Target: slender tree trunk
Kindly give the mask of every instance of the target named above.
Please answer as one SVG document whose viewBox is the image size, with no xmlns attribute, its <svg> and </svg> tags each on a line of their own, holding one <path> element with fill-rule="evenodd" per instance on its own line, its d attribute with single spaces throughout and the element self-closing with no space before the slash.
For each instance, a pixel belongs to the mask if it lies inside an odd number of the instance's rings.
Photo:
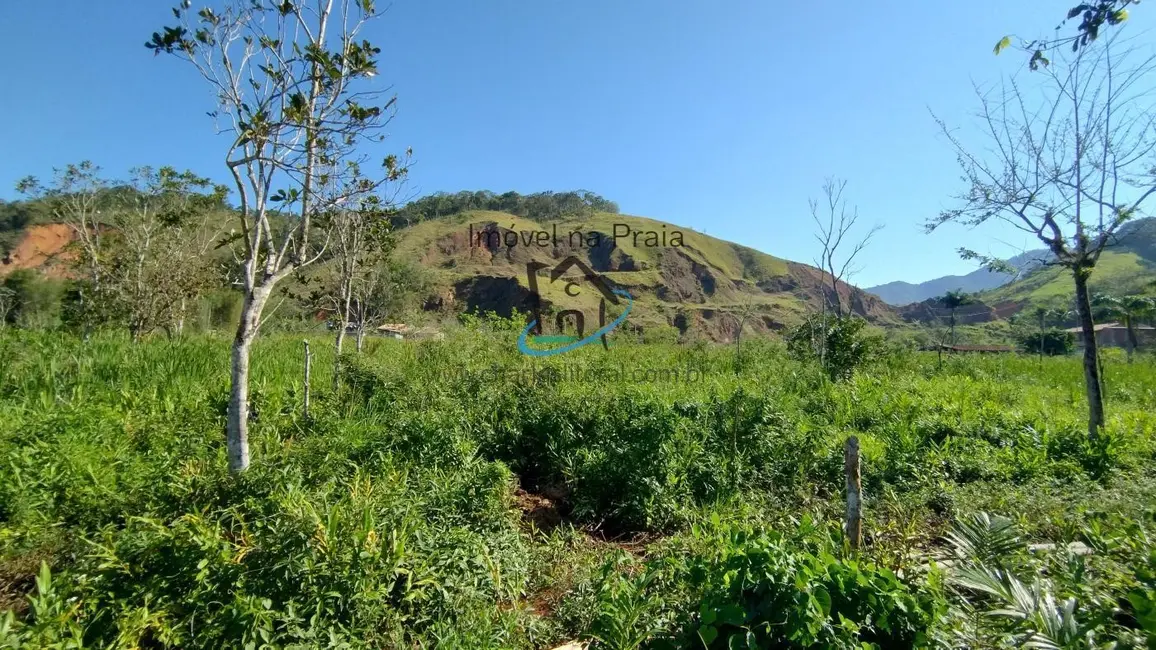
<svg viewBox="0 0 1156 650">
<path fill-rule="evenodd" d="M 956 344 L 955 329 L 956 321 L 954 308 L 951 312 L 950 321 L 950 339 L 952 347 Z"/>
<path fill-rule="evenodd" d="M 1045 320 L 1043 315 L 1041 315 L 1039 320 L 1040 334 L 1039 354 L 1039 358 L 1041 365 L 1043 360 L 1044 354 L 1045 345 L 1044 336 L 1044 328 Z"/>
<path fill-rule="evenodd" d="M 350 322 L 350 316 L 352 304 L 352 278 L 353 270 L 351 266 L 346 272 L 346 276 L 341 283 L 341 291 L 340 304 L 338 309 L 340 318 L 339 325 L 335 340 L 335 348 L 333 382 L 333 389 L 337 390 L 340 380 L 341 358 L 345 336 Z"/>
<path fill-rule="evenodd" d="M 1083 362 L 1086 386 L 1086 392 L 1089 409 L 1089 421 L 1088 428 L 1090 438 L 1096 439 L 1104 423 L 1104 416 L 1101 381 L 1098 353 L 1086 274 L 1081 268 L 1074 269 L 1075 278 L 1077 311 L 1084 342 Z"/>
<path fill-rule="evenodd" d="M 1131 364 L 1133 361 L 1133 354 L 1137 346 L 1136 336 L 1131 316 L 1125 316 L 1124 322 L 1126 329 L 1126 345 L 1127 363 Z"/>
<path fill-rule="evenodd" d="M 347 318 L 341 318 L 337 328 L 337 332 L 335 338 L 335 353 L 334 362 L 333 385 L 334 391 L 338 388 L 340 380 L 341 357 L 347 326 Z"/>
<path fill-rule="evenodd" d="M 851 436 L 846 440 L 845 447 L 846 508 L 845 525 L 845 534 L 851 548 L 856 550 L 861 547 L 862 537 L 862 503 L 860 453 L 859 441 L 857 436 Z"/>
<path fill-rule="evenodd" d="M 358 328 L 356 340 L 356 349 L 359 355 L 362 353 L 364 345 L 365 329 L 364 323 L 361 323 Z"/>
<path fill-rule="evenodd" d="M 227 450 L 229 471 L 239 474 L 248 468 L 250 461 L 248 441 L 250 350 L 258 330 L 261 314 L 271 291 L 271 286 L 254 288 L 246 295 L 231 352 L 231 386 L 227 425 Z"/>
<path fill-rule="evenodd" d="M 307 421 L 310 417 L 310 390 L 311 368 L 311 352 L 307 338 L 304 342 L 304 369 L 303 392 L 303 415 Z"/>
<path fill-rule="evenodd" d="M 745 316 L 739 322 L 736 334 L 735 345 L 736 343 L 735 360 L 735 370 L 736 374 L 740 371 L 741 365 L 741 338 L 744 325 Z"/>
</svg>

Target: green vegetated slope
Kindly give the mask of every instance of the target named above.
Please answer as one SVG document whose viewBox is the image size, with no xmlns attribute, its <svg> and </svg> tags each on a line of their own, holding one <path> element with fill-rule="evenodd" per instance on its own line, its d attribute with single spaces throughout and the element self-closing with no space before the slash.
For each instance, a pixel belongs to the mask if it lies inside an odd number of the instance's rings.
<svg viewBox="0 0 1156 650">
<path fill-rule="evenodd" d="M 1100 443 L 1087 441 L 1080 361 L 1018 357 L 950 358 L 895 352 L 836 384 L 768 339 L 750 342 L 739 365 L 730 346 L 629 343 L 542 360 L 520 355 L 510 322 L 468 320 L 441 341 L 371 340 L 363 355 L 350 357 L 342 389 L 333 391 L 329 341 L 316 338 L 311 418 L 301 411 L 301 339 L 262 337 L 253 352 L 252 469 L 238 478 L 226 471 L 223 431 L 228 385 L 226 336 L 143 341 L 98 332 L 89 340 L 57 333 L 0 330 L 0 574 L 0 646 L 16 648 L 348 648 L 537 649 L 596 638 L 595 649 L 1013 647 L 1045 617 L 1064 616 L 1059 647 L 1145 646 L 1153 633 L 1156 448 L 1154 444 L 1156 372 L 1150 359 L 1129 365 L 1109 354 L 1106 430 Z M 851 552 L 842 540 L 844 441 L 852 433 L 860 438 L 865 505 L 865 547 Z M 929 560 L 944 554 L 961 566 L 1038 594 L 1025 620 L 983 614 L 1018 606 L 960 583 Z M 956 519 L 970 524 L 955 542 L 946 537 Z M 1084 557 L 1065 551 L 1074 540 L 1094 550 Z M 980 510 L 1009 517 L 987 523 L 973 519 Z M 1059 550 L 1028 552 L 1028 543 L 1055 543 Z"/>
<path fill-rule="evenodd" d="M 980 299 L 989 305 L 1010 301 L 1021 303 L 1027 308 L 1038 306 L 1056 307 L 1070 304 L 1075 291 L 1071 272 L 1064 268 L 1052 266 L 1041 269 L 1024 278 L 999 288 L 979 294 Z M 1119 295 L 1152 292 L 1156 276 L 1156 264 L 1134 252 L 1108 250 L 1102 254 L 1091 277 L 1090 286 L 1093 292 L 1101 291 Z"/>
<path fill-rule="evenodd" d="M 628 327 L 641 332 L 670 329 L 716 341 L 733 340 L 743 311 L 749 313 L 744 326 L 756 332 L 783 329 L 799 322 L 807 312 L 820 309 L 831 289 L 816 267 L 792 262 L 662 221 L 608 212 L 584 212 L 579 216 L 533 220 L 504 212 L 469 211 L 425 220 L 396 229 L 396 258 L 425 266 L 433 276 L 433 290 L 425 303 L 435 318 L 451 319 L 459 312 L 493 311 L 506 315 L 529 310 L 529 290 L 525 264 L 534 260 L 551 268 L 572 255 L 615 285 L 629 292 L 635 301 Z M 36 268 L 48 274 L 62 274 L 61 259 L 71 233 L 59 225 L 43 224 L 6 231 L 12 253 L 0 265 L 0 274 L 15 268 Z M 546 269 L 539 284 L 546 315 L 569 308 L 596 314 L 599 296 L 588 285 L 578 289 L 578 295 L 566 295 L 564 282 L 550 283 Z M 897 321 L 894 311 L 874 296 L 842 283 L 838 289 L 845 305 L 878 325 Z M 492 228 L 498 246 L 486 247 L 485 228 Z M 542 231 L 548 235 L 548 246 L 534 236 Z M 513 247 L 505 244 L 510 233 L 519 240 Z M 578 278 L 580 271 L 573 268 L 566 278 Z"/>
<path fill-rule="evenodd" d="M 1126 224 L 1121 230 L 1116 242 L 1102 253 L 1091 276 L 1090 285 L 1092 291 L 1123 295 L 1156 293 L 1156 218 L 1145 218 Z M 1039 269 L 1018 280 L 998 288 L 977 295 L 985 303 L 991 305 L 1007 302 L 1020 303 L 1025 310 L 1037 307 L 1065 307 L 1071 304 L 1074 294 L 1074 285 L 1071 272 L 1061 267 L 1049 266 Z"/>
<path fill-rule="evenodd" d="M 502 212 L 474 211 L 429 220 L 398 230 L 397 256 L 423 264 L 437 275 L 445 305 L 468 311 L 493 311 L 504 314 L 524 309 L 528 296 L 527 262 L 539 262 L 550 268 L 572 255 L 632 295 L 636 304 L 630 323 L 640 328 L 677 326 L 684 330 L 698 330 L 709 339 L 730 340 L 738 324 L 737 314 L 751 304 L 755 315 L 747 322 L 757 330 L 778 329 L 797 323 L 808 310 L 820 308 L 827 288 L 816 268 L 781 259 L 691 230 L 648 218 L 602 212 L 577 217 L 534 221 Z M 562 283 L 551 284 L 545 276 L 537 283 L 548 311 L 573 308 L 591 309 L 599 297 L 589 289 L 579 289 L 579 296 L 564 296 Z M 873 322 L 884 323 L 895 320 L 893 312 L 877 298 L 845 284 L 839 288 L 846 303 Z M 540 232 L 546 232 L 546 246 L 533 237 Z M 506 246 L 506 237 L 520 237 L 514 246 Z M 577 269 L 566 277 L 577 277 Z"/>
</svg>

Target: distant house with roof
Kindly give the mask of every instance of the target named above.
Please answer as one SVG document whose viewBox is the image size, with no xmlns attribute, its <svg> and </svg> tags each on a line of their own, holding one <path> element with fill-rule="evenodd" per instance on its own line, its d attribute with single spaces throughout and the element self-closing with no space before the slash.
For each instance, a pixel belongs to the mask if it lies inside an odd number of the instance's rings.
<svg viewBox="0 0 1156 650">
<path fill-rule="evenodd" d="M 1094 325 L 1094 330 L 1097 346 L 1102 347 L 1115 347 L 1124 348 L 1128 347 L 1128 331 L 1125 326 L 1117 322 L 1111 322 Z M 1133 325 L 1132 329 L 1135 333 L 1138 346 L 1156 343 L 1156 328 L 1151 326 Z M 1084 347 L 1084 337 L 1082 328 L 1074 327 L 1064 330 L 1074 334 L 1077 347 Z"/>
<path fill-rule="evenodd" d="M 443 340 L 445 337 L 444 333 L 432 327 L 425 327 L 417 328 L 411 325 L 402 323 L 386 323 L 377 327 L 378 333 L 383 336 L 396 339 L 410 339 L 421 340 L 426 339 Z"/>
<path fill-rule="evenodd" d="M 1014 347 L 999 345 L 959 345 L 937 344 L 923 348 L 924 350 L 937 351 L 965 353 L 1010 353 L 1015 351 Z"/>
</svg>

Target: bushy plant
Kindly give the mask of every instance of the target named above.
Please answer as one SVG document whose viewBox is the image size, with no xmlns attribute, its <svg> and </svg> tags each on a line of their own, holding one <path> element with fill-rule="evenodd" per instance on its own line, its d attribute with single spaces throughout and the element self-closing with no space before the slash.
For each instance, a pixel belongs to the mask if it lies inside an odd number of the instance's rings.
<svg viewBox="0 0 1156 650">
<path fill-rule="evenodd" d="M 1070 354 L 1075 348 L 1075 337 L 1073 333 L 1054 328 L 1041 331 L 1023 332 L 1016 337 L 1018 346 L 1024 353 L 1041 354 L 1053 356 Z"/>
<path fill-rule="evenodd" d="M 847 379 L 857 369 L 871 360 L 879 346 L 879 339 L 865 334 L 866 321 L 855 316 L 839 317 L 824 313 L 809 316 L 803 323 L 791 329 L 787 336 L 788 349 L 795 358 L 818 363 L 832 380 Z"/>
</svg>

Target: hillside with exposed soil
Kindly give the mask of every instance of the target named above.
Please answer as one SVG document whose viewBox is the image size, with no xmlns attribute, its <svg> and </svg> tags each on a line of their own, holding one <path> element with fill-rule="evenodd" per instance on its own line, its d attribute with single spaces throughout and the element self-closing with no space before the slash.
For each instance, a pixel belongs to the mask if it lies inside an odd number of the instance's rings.
<svg viewBox="0 0 1156 650">
<path fill-rule="evenodd" d="M 543 317 L 552 319 L 563 310 L 578 310 L 595 317 L 600 295 L 584 282 L 582 265 L 614 287 L 628 292 L 634 304 L 626 330 L 644 331 L 658 327 L 674 327 L 682 334 L 731 342 L 745 313 L 745 330 L 757 332 L 779 331 L 799 322 L 809 311 L 820 310 L 831 291 L 829 279 L 815 267 L 770 256 L 753 249 L 656 220 L 612 213 L 536 221 L 502 212 L 472 211 L 422 222 L 398 229 L 395 256 L 428 268 L 434 284 L 423 307 L 434 318 L 451 318 L 462 312 L 531 313 L 533 302 L 527 265 L 536 264 Z M 55 278 L 65 275 L 73 234 L 65 224 L 31 225 L 0 265 L 0 277 L 18 269 L 38 269 Z M 879 325 L 898 322 L 896 311 L 871 294 L 841 283 L 839 289 L 840 299 L 856 313 Z M 552 282 L 551 270 L 571 256 L 581 262 Z"/>
<path fill-rule="evenodd" d="M 25 269 L 37 269 L 52 277 L 64 277 L 70 252 L 67 247 L 75 240 L 75 235 L 71 228 L 64 224 L 41 224 L 28 227 L 16 246 L 0 259 L 0 278 L 16 270 Z"/>
<path fill-rule="evenodd" d="M 596 311 L 599 292 L 579 286 L 583 271 L 576 265 L 554 281 L 550 270 L 572 256 L 612 285 L 629 293 L 635 304 L 628 326 L 637 329 L 658 326 L 674 326 L 684 334 L 692 331 L 716 341 L 732 341 L 742 314 L 748 312 L 747 326 L 757 331 L 778 331 L 799 322 L 808 311 L 819 310 L 831 290 L 828 279 L 815 267 L 769 256 L 755 250 L 656 220 L 612 213 L 602 213 L 552 221 L 534 221 L 502 212 L 476 211 L 422 222 L 400 230 L 397 256 L 420 263 L 433 272 L 439 290 L 427 306 L 442 311 L 493 311 L 503 315 L 532 309 L 532 293 L 528 265 L 537 268 L 536 284 L 546 315 L 569 309 Z M 879 325 L 897 321 L 896 313 L 877 297 L 840 282 L 839 296 L 854 312 Z"/>
</svg>

